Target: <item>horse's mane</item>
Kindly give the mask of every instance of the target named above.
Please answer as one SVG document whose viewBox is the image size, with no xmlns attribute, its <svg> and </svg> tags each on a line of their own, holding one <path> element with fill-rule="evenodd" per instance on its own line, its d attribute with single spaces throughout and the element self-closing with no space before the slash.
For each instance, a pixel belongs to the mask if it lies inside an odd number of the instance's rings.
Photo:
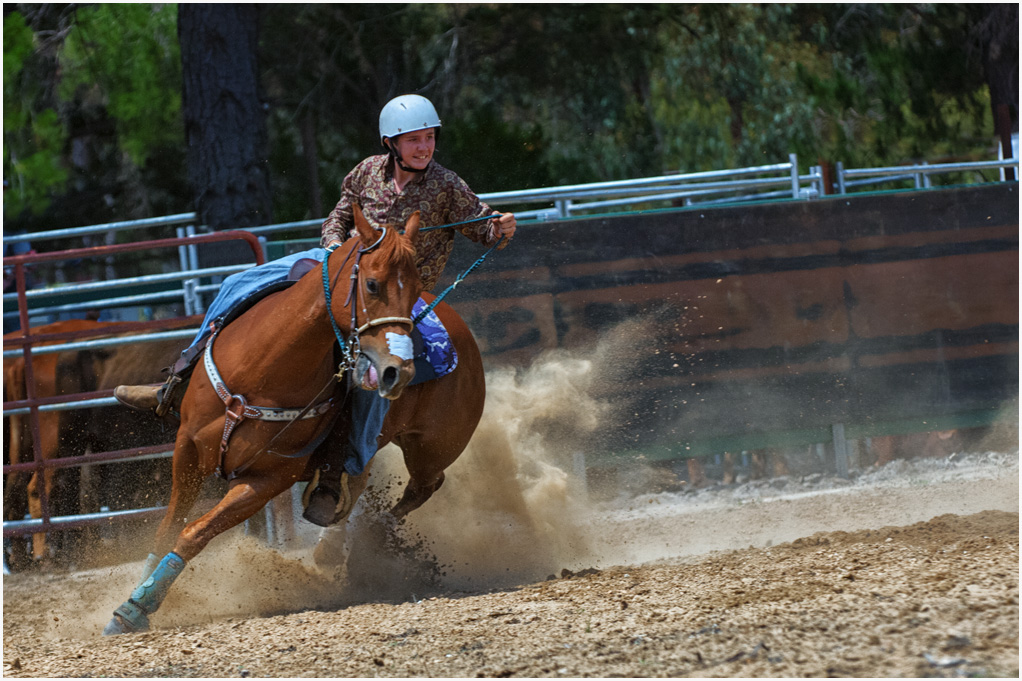
<svg viewBox="0 0 1022 681">
<path fill-rule="evenodd" d="M 414 265 L 416 255 L 416 251 L 412 242 L 408 239 L 401 238 L 397 226 L 387 225 L 387 232 L 383 240 L 378 247 L 379 255 L 387 265 L 401 266 L 410 264 Z"/>
</svg>

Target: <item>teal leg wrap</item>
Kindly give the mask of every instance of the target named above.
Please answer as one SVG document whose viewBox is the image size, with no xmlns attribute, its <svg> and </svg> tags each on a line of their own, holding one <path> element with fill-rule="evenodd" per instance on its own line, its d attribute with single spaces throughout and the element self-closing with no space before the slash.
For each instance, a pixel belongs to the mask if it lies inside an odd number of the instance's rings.
<svg viewBox="0 0 1022 681">
<path fill-rule="evenodd" d="M 114 611 L 114 616 L 103 630 L 103 635 L 113 635 L 145 631 L 149 629 L 148 616 L 156 611 L 164 599 L 171 585 L 185 567 L 185 561 L 172 551 L 157 563 L 154 555 L 150 554 L 144 567 L 142 580 L 132 593 L 129 599 Z"/>
<path fill-rule="evenodd" d="M 183 570 L 185 566 L 185 561 L 172 551 L 163 558 L 149 577 L 136 587 L 129 598 L 147 614 L 153 614 L 159 607 L 173 582 Z"/>
<path fill-rule="evenodd" d="M 159 564 L 160 560 L 154 553 L 149 553 L 147 558 L 143 567 L 142 574 L 138 584 L 140 586 L 151 576 Z"/>
</svg>

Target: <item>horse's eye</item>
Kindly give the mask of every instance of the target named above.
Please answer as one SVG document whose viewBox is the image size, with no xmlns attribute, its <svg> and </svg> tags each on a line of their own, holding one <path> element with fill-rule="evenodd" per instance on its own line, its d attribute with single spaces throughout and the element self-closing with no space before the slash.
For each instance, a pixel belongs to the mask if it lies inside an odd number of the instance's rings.
<svg viewBox="0 0 1022 681">
<path fill-rule="evenodd" d="M 368 293 L 372 295 L 377 295 L 379 291 L 379 285 L 376 279 L 368 279 L 366 282 L 366 288 Z"/>
</svg>

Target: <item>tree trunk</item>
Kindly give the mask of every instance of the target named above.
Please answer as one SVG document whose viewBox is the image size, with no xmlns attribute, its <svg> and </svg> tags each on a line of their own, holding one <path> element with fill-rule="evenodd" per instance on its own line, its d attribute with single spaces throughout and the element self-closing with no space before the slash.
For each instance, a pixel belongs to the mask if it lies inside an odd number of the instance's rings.
<svg viewBox="0 0 1022 681">
<path fill-rule="evenodd" d="M 306 170 L 309 193 L 308 197 L 309 205 L 308 218 L 313 219 L 323 216 L 322 198 L 319 184 L 318 159 L 316 141 L 316 123 L 315 114 L 311 109 L 307 109 L 302 115 L 300 124 L 303 153 L 306 166 Z"/>
<path fill-rule="evenodd" d="M 995 132 L 1006 158 L 1013 155 L 1011 140 L 1012 133 L 1018 131 L 1019 64 L 1018 21 L 1018 4 L 986 5 L 990 28 L 982 47 L 982 62 L 990 96 L 990 102 Z M 1005 178 L 1014 181 L 1014 169 L 1005 167 Z"/>
<path fill-rule="evenodd" d="M 183 104 L 188 173 L 200 224 L 213 231 L 257 226 L 273 222 L 267 153 L 266 115 L 259 91 L 258 46 L 259 9 L 255 4 L 179 4 L 178 26 L 183 78 Z M 224 260 L 226 252 L 212 258 L 204 257 L 205 265 Z M 227 248 L 229 252 L 242 252 L 248 249 Z M 244 259 L 251 261 L 250 252 Z"/>
</svg>

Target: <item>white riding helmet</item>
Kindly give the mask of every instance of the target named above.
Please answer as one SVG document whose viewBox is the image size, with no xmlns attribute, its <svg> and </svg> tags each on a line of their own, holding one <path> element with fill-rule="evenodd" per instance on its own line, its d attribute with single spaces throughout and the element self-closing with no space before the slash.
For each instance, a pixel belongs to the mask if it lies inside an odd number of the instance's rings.
<svg viewBox="0 0 1022 681">
<path fill-rule="evenodd" d="M 393 138 L 404 133 L 431 128 L 441 128 L 441 122 L 433 105 L 428 99 L 418 95 L 403 95 L 393 99 L 386 104 L 381 111 L 379 121 L 381 144 L 384 138 Z"/>
</svg>

